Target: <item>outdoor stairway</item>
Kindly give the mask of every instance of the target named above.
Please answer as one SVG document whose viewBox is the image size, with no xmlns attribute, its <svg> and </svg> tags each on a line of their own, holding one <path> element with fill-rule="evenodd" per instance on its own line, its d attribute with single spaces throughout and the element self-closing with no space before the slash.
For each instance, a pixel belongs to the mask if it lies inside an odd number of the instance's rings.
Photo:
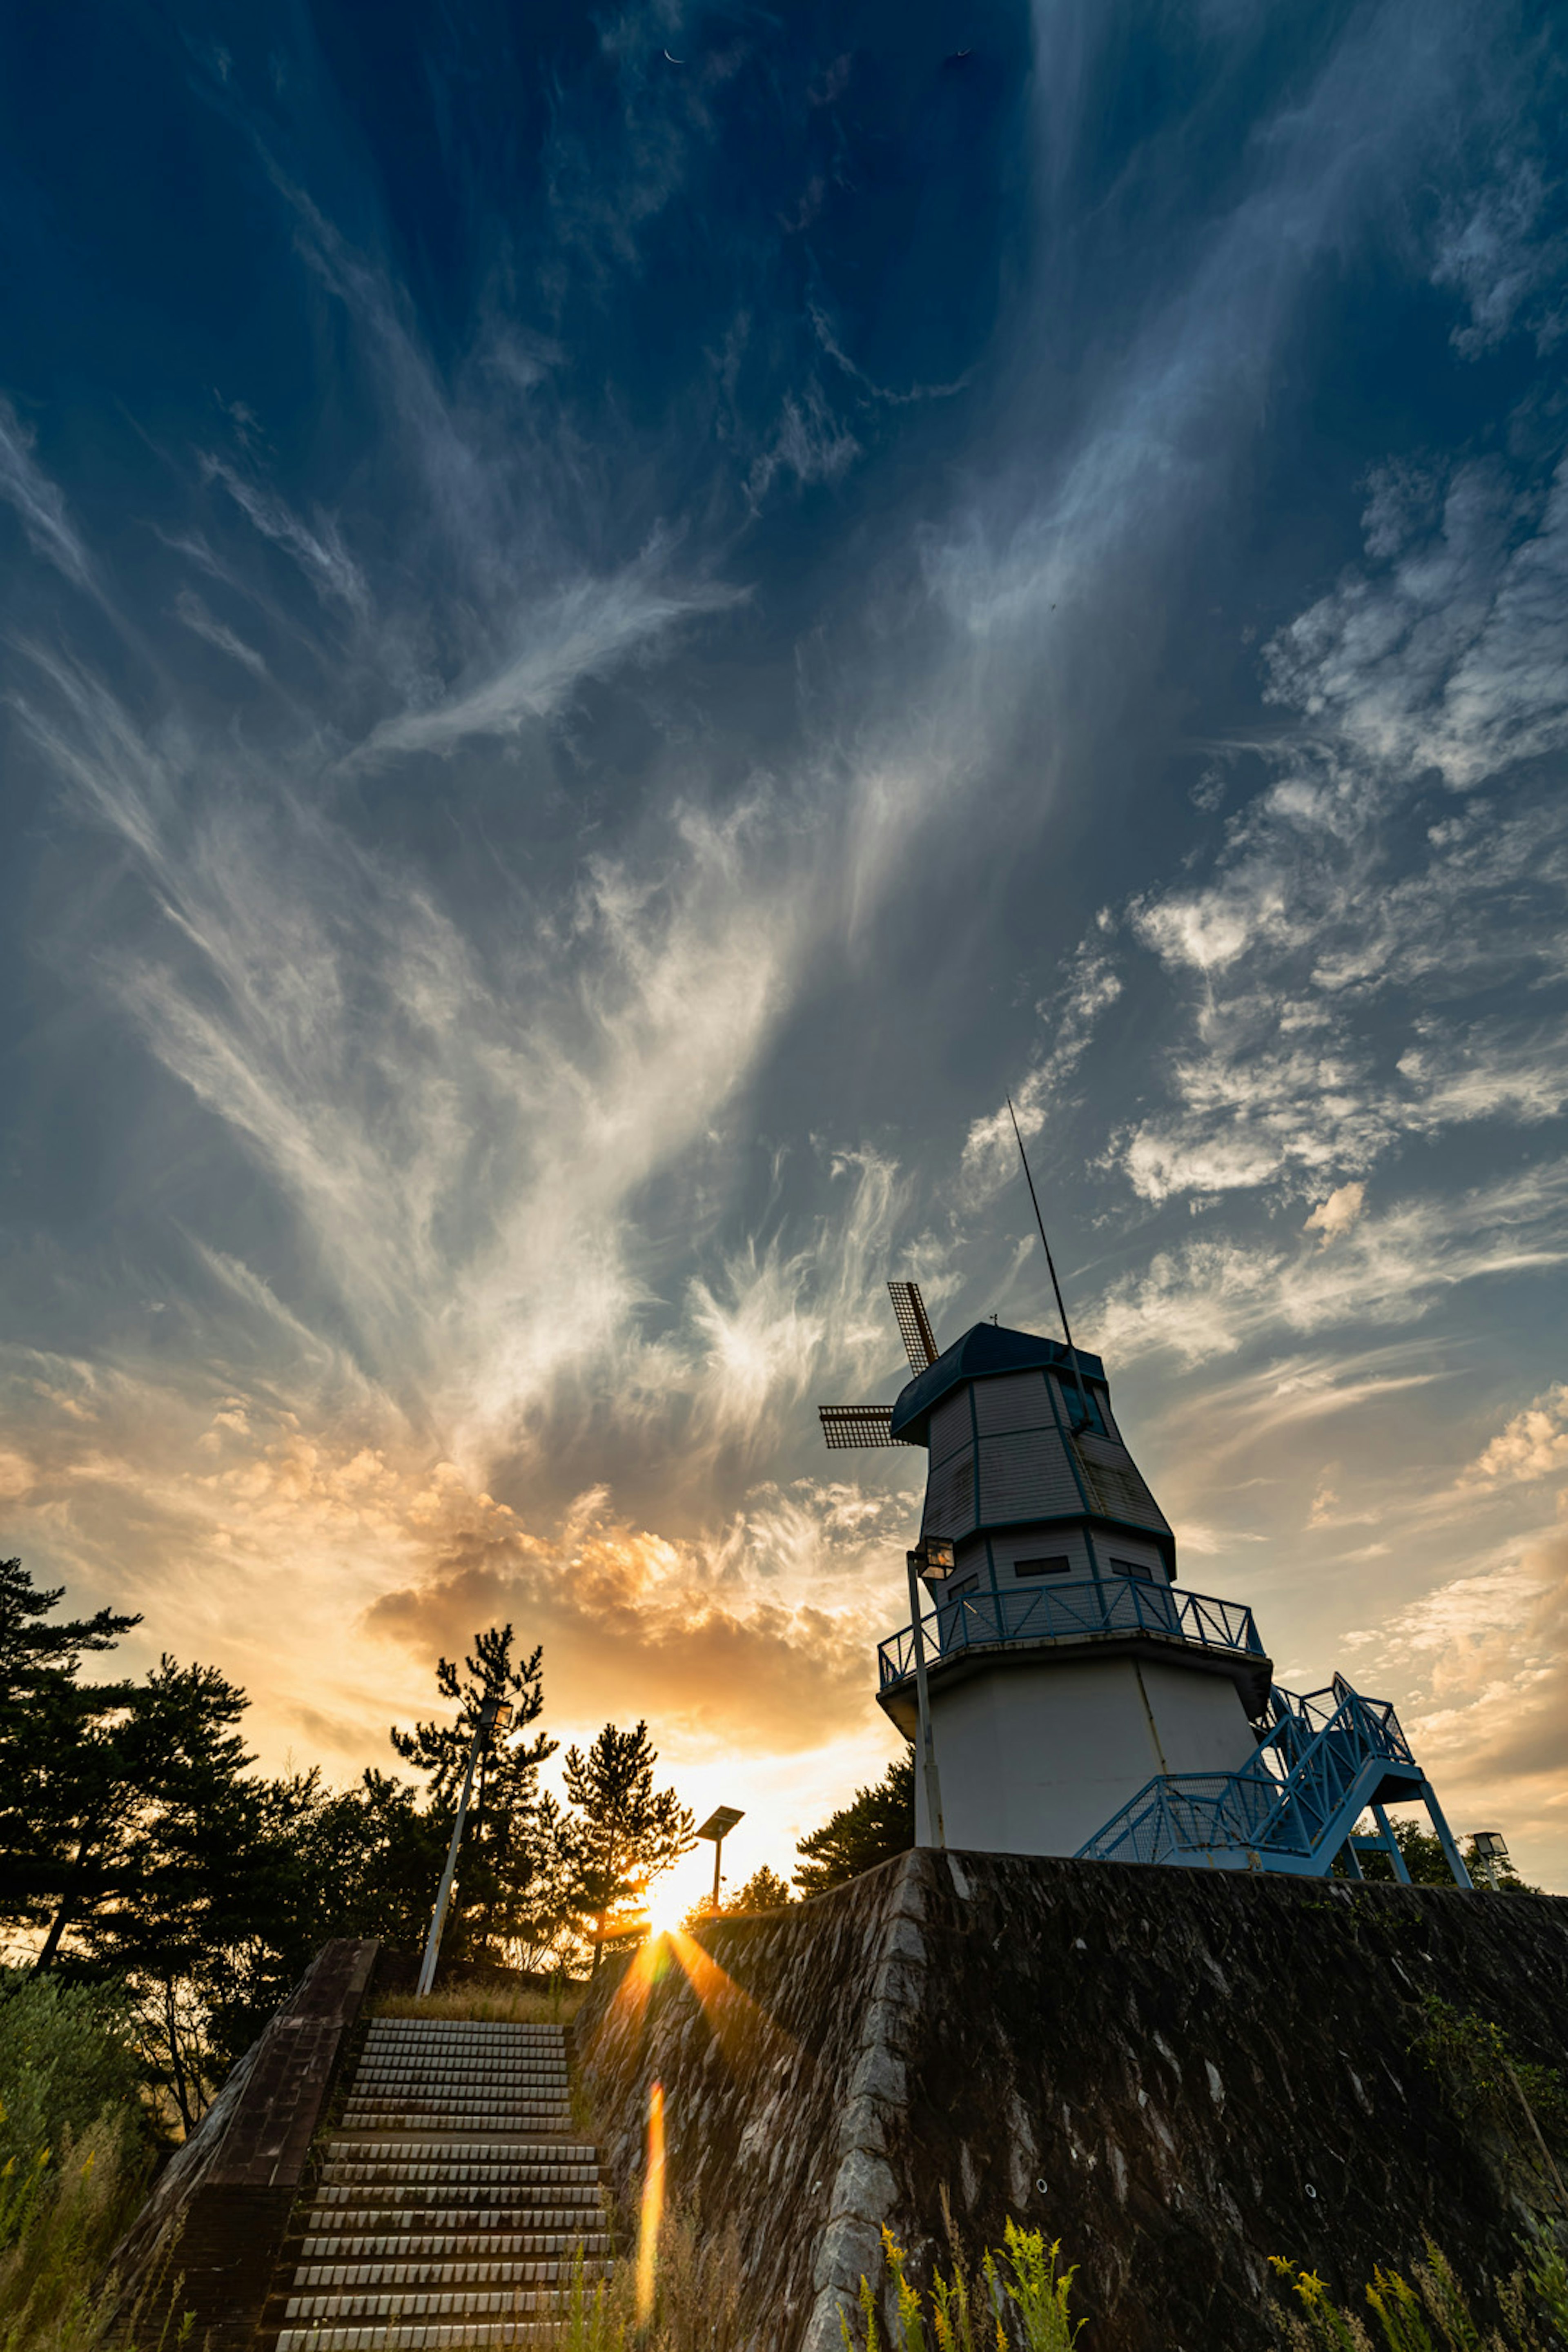
<svg viewBox="0 0 1568 2352">
<path fill-rule="evenodd" d="M 276 2352 L 415 2352 L 416 2347 L 521 2344 L 537 2337 L 570 2280 L 579 2249 L 590 2277 L 604 2273 L 608 2256 L 597 2149 L 572 2133 L 564 2030 L 555 2026 L 379 2019 L 372 2024 L 304 2223 L 292 2284 L 274 2315 Z"/>
</svg>

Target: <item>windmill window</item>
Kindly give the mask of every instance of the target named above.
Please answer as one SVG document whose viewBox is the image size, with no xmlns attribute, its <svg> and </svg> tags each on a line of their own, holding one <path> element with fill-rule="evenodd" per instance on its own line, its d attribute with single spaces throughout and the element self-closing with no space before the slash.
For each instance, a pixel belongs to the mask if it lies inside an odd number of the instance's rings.
<svg viewBox="0 0 1568 2352">
<path fill-rule="evenodd" d="M 1156 1570 L 1147 1564 L 1112 1559 L 1108 1562 L 1112 1573 L 1127 1578 L 1152 1584 L 1157 1581 Z"/>
<path fill-rule="evenodd" d="M 1016 1559 L 1015 1563 L 1015 1575 L 1020 1578 L 1070 1574 L 1071 1559 L 1065 1554 Z"/>
<path fill-rule="evenodd" d="M 1068 1373 L 1058 1375 L 1070 1425 L 1075 1433 L 1087 1428 L 1102 1436 L 1108 1433 L 1100 1401 L 1093 1388 L 1086 1380 L 1081 1385 Z"/>
</svg>

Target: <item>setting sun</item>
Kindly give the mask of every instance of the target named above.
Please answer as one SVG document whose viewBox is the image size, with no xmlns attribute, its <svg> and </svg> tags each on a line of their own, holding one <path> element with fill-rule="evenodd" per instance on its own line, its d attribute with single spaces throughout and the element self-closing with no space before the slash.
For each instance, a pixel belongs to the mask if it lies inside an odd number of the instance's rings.
<svg viewBox="0 0 1568 2352">
<path fill-rule="evenodd" d="M 668 1887 L 650 1895 L 646 1905 L 649 1937 L 654 1938 L 672 1932 L 680 1927 L 687 1907 L 677 1890 Z"/>
</svg>

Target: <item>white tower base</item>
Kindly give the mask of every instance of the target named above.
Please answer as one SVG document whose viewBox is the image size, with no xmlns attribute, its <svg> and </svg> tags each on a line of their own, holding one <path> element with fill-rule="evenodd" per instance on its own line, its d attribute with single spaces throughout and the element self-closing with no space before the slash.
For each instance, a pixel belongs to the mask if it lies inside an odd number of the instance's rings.
<svg viewBox="0 0 1568 2352">
<path fill-rule="evenodd" d="M 1074 1659 L 1036 1654 L 1035 1659 L 1009 1661 L 1005 1669 L 950 1679 L 938 1669 L 931 1693 L 932 1726 L 947 1845 L 978 1851 L 1071 1856 L 1156 1774 L 1237 1771 L 1256 1752 L 1257 1744 L 1235 1683 L 1226 1676 L 1149 1658 Z M 921 1774 L 916 1773 L 917 1844 L 933 1843 Z"/>
</svg>

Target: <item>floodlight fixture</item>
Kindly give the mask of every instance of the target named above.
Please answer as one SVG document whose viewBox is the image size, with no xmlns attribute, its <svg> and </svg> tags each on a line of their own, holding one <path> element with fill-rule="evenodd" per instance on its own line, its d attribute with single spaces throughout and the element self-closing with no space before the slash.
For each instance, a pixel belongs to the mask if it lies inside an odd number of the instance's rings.
<svg viewBox="0 0 1568 2352">
<path fill-rule="evenodd" d="M 832 1450 L 882 1447 L 904 1442 L 892 1437 L 890 1426 L 892 1407 L 885 1406 L 844 1407 L 818 1407 L 826 1444 Z"/>
<path fill-rule="evenodd" d="M 1473 1834 L 1472 1842 L 1478 1853 L 1489 1860 L 1508 1860 L 1509 1850 L 1501 1832 L 1494 1831 L 1480 1831 Z"/>
<path fill-rule="evenodd" d="M 918 1376 L 937 1360 L 938 1350 L 918 1285 L 911 1281 L 889 1281 L 888 1287 L 912 1371 Z"/>
<path fill-rule="evenodd" d="M 513 1705 L 497 1693 L 486 1695 L 479 1712 L 479 1733 L 487 1749 L 506 1734 L 511 1724 L 515 1710 Z"/>
<path fill-rule="evenodd" d="M 915 1573 L 929 1584 L 943 1582 L 953 1574 L 955 1563 L 954 1544 L 948 1539 L 926 1538 L 908 1557 Z"/>
</svg>

